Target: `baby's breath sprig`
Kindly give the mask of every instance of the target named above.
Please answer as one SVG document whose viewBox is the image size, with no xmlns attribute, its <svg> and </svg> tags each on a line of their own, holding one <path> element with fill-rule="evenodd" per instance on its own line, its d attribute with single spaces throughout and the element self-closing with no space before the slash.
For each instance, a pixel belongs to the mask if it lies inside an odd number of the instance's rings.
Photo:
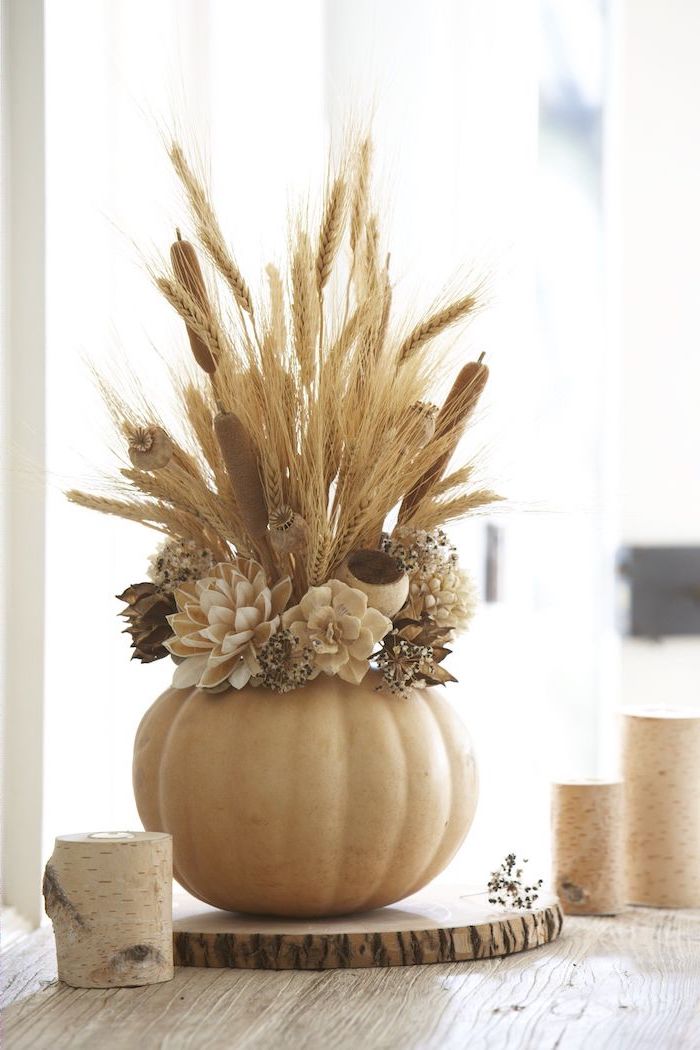
<svg viewBox="0 0 700 1050">
<path fill-rule="evenodd" d="M 299 641 L 289 629 L 281 628 L 276 631 L 257 655 L 261 670 L 258 679 L 260 684 L 279 693 L 285 693 L 304 685 L 314 675 L 313 656 L 311 649 L 299 647 Z"/>
<path fill-rule="evenodd" d="M 441 566 L 455 565 L 457 561 L 457 553 L 444 530 L 437 528 L 430 531 L 415 529 L 405 526 L 397 526 L 391 536 L 383 534 L 381 544 L 382 549 L 396 560 L 404 571 L 411 573 L 417 571 L 428 571 Z"/>
<path fill-rule="evenodd" d="M 532 885 L 522 885 L 523 867 L 517 867 L 517 859 L 515 853 L 509 853 L 501 864 L 499 869 L 491 873 L 487 888 L 491 895 L 488 899 L 490 904 L 498 904 L 504 907 L 511 907 L 519 909 L 531 909 L 539 896 L 538 890 L 542 888 L 543 882 L 541 878 Z M 522 865 L 528 864 L 527 858 L 523 858 Z"/>
</svg>

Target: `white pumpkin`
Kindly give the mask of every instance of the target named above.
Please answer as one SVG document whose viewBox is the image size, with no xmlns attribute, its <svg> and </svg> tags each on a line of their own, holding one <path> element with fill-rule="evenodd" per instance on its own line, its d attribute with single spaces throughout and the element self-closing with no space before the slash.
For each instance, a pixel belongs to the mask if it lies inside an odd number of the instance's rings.
<svg viewBox="0 0 700 1050">
<path fill-rule="evenodd" d="M 371 671 L 360 686 L 322 675 L 299 690 L 282 695 L 252 686 L 211 695 L 197 689 L 167 690 L 146 714 L 136 736 L 133 785 L 144 828 L 173 834 L 175 877 L 189 892 L 212 905 L 226 910 L 303 917 L 343 914 L 378 907 L 402 899 L 431 881 L 450 861 L 469 830 L 477 803 L 477 772 L 468 734 L 440 689 L 415 690 L 406 698 L 377 691 L 379 676 Z"/>
</svg>

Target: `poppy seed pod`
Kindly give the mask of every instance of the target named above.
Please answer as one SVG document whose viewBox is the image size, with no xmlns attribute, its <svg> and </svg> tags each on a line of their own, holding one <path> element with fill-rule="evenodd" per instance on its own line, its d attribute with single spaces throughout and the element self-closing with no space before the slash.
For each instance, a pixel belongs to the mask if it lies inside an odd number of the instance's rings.
<svg viewBox="0 0 700 1050">
<path fill-rule="evenodd" d="M 275 510 L 270 516 L 269 523 L 270 541 L 276 554 L 281 555 L 300 552 L 306 548 L 308 540 L 308 526 L 304 518 L 287 505 L 283 505 Z"/>
<path fill-rule="evenodd" d="M 369 605 L 391 618 L 404 606 L 409 593 L 409 578 L 392 556 L 380 550 L 368 549 L 361 549 L 350 553 L 337 570 L 336 578 L 365 594 Z"/>
<path fill-rule="evenodd" d="M 139 428 L 133 432 L 129 442 L 128 453 L 133 466 L 140 470 L 149 471 L 161 469 L 169 463 L 173 454 L 173 444 L 169 436 L 160 426 L 152 425 L 145 427 Z"/>
</svg>

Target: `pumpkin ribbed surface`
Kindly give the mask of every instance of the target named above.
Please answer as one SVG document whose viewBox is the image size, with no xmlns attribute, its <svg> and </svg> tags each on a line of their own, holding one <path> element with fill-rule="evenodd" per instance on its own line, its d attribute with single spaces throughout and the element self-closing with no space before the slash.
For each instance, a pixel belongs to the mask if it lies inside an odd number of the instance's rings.
<svg viewBox="0 0 700 1050">
<path fill-rule="evenodd" d="M 167 690 L 145 715 L 137 733 L 134 758 L 134 790 L 144 828 L 173 834 L 175 877 L 188 891 L 208 903 L 227 910 L 300 917 L 342 914 L 386 905 L 411 894 L 435 877 L 453 856 L 470 828 L 477 802 L 477 772 L 467 731 L 439 689 L 414 690 L 407 699 L 376 691 L 380 678 L 371 671 L 360 686 L 322 676 L 296 691 L 281 695 L 251 687 L 211 695 L 197 689 Z"/>
</svg>

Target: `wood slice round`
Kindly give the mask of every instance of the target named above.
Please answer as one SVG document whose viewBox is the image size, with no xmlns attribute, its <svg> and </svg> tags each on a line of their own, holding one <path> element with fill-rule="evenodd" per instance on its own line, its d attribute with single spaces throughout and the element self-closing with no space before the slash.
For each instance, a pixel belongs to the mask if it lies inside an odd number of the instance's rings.
<svg viewBox="0 0 700 1050">
<path fill-rule="evenodd" d="M 234 914 L 213 909 L 191 897 L 174 898 L 174 965 L 221 968 L 319 970 L 336 968 L 381 967 L 485 959 L 535 948 L 557 939 L 564 919 L 556 897 L 543 895 L 532 910 L 505 911 L 488 903 L 487 894 L 471 894 L 454 887 L 433 887 L 388 907 L 356 915 L 320 920 L 294 920 Z"/>
</svg>

